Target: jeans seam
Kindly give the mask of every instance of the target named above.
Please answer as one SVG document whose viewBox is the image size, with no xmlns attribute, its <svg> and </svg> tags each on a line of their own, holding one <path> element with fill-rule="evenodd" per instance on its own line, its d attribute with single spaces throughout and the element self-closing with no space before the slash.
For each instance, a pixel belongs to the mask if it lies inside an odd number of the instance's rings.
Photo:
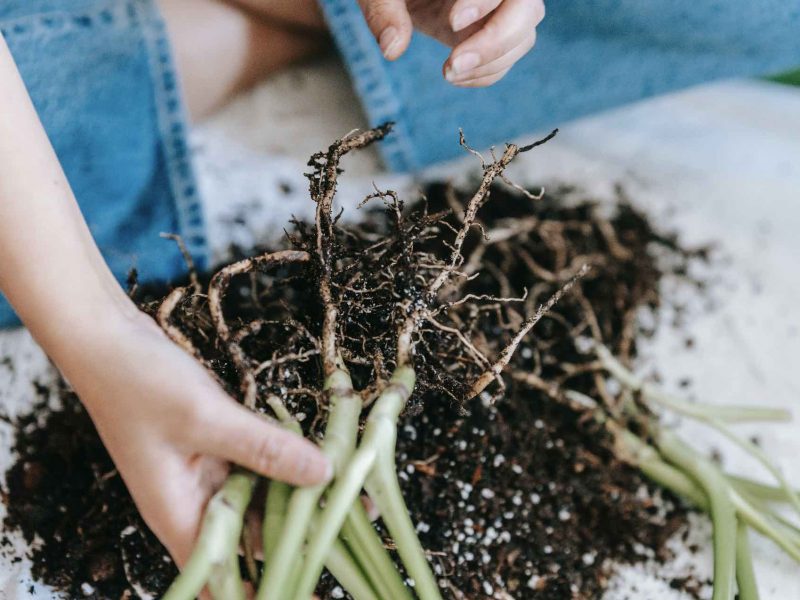
<svg viewBox="0 0 800 600">
<path fill-rule="evenodd" d="M 131 0 L 129 4 L 145 22 L 141 30 L 147 50 L 158 122 L 161 133 L 161 146 L 165 156 L 167 171 L 177 216 L 179 232 L 193 257 L 201 269 L 208 265 L 209 253 L 204 212 L 191 158 L 187 134 L 187 121 L 178 78 L 164 21 L 151 0 Z"/>
<path fill-rule="evenodd" d="M 405 114 L 405 107 L 394 92 L 383 56 L 363 22 L 363 17 L 355 0 L 322 0 L 322 5 L 327 21 L 371 123 L 375 125 L 389 121 L 396 123 L 393 133 L 380 143 L 380 151 L 389 167 L 399 172 L 419 169 L 420 165 L 414 149 Z"/>
<path fill-rule="evenodd" d="M 55 35 L 83 29 L 90 29 L 96 26 L 111 27 L 128 27 L 135 19 L 132 8 L 129 3 L 110 6 L 108 2 L 98 4 L 95 8 L 85 9 L 76 13 L 57 10 L 10 18 L 0 21 L 0 33 L 7 39 L 31 35 L 51 34 Z"/>
</svg>

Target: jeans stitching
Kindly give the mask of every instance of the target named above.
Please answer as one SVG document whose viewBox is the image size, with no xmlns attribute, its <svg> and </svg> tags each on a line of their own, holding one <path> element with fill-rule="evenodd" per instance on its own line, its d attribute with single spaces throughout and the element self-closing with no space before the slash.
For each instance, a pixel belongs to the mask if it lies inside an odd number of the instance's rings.
<svg viewBox="0 0 800 600">
<path fill-rule="evenodd" d="M 186 119 L 176 72 L 164 22 L 151 0 L 132 0 L 129 4 L 145 22 L 141 29 L 148 52 L 153 87 L 161 132 L 161 145 L 166 158 L 168 174 L 177 214 L 179 231 L 200 269 L 207 265 L 209 252 L 206 234 L 204 213 L 195 177 L 186 136 Z"/>
<path fill-rule="evenodd" d="M 129 27 L 135 17 L 127 5 L 110 6 L 106 3 L 91 9 L 75 13 L 63 11 L 51 11 L 16 17 L 0 21 L 0 33 L 7 39 L 31 35 L 56 35 L 82 29 L 89 29 L 97 25 L 108 27 Z"/>
<path fill-rule="evenodd" d="M 392 169 L 402 171 L 418 169 L 420 166 L 413 147 L 411 134 L 408 129 L 408 120 L 404 118 L 405 108 L 394 92 L 383 58 L 377 46 L 363 23 L 363 18 L 354 0 L 322 0 L 321 4 L 325 13 L 327 21 L 353 80 L 372 125 L 390 121 L 395 122 L 395 130 L 380 145 L 381 152 L 386 162 Z"/>
</svg>

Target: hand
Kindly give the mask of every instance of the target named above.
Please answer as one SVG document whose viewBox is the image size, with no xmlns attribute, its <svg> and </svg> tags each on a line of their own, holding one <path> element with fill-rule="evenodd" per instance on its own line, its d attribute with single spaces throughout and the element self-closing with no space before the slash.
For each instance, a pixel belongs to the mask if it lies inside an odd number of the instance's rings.
<svg viewBox="0 0 800 600">
<path fill-rule="evenodd" d="M 387 60 L 394 60 L 400 57 L 408 47 L 414 27 L 454 49 L 443 66 L 443 74 L 449 82 L 462 87 L 481 87 L 490 85 L 501 79 L 519 59 L 533 47 L 536 39 L 536 26 L 543 20 L 545 13 L 543 0 L 358 0 L 367 21 Z"/>
<path fill-rule="evenodd" d="M 331 477 L 328 462 L 313 443 L 286 431 L 247 410 L 227 396 L 210 374 L 190 356 L 168 339 L 153 321 L 142 314 L 105 336 L 97 346 L 84 349 L 86 359 L 73 364 L 67 376 L 87 408 L 105 444 L 147 524 L 164 544 L 179 566 L 185 564 L 192 551 L 206 503 L 226 477 L 230 461 L 267 477 L 302 485 L 319 483 Z"/>
</svg>

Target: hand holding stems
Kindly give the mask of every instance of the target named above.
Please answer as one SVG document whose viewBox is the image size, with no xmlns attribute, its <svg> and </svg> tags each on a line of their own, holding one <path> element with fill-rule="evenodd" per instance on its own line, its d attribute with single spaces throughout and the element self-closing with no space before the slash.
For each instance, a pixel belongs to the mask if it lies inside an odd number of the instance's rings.
<svg viewBox="0 0 800 600">
<path fill-rule="evenodd" d="M 0 289 L 11 302 L 26 325 L 80 396 L 146 521 L 180 565 L 185 564 L 193 547 L 206 502 L 226 477 L 229 460 L 264 475 L 301 485 L 323 482 L 329 475 L 327 462 L 313 444 L 251 413 L 228 396 L 201 365 L 180 349 L 130 301 L 107 268 L 93 240 L 4 43 L 0 37 L 0 87 L 3 91 L 3 108 L 0 112 Z"/>
<path fill-rule="evenodd" d="M 443 75 L 452 84 L 463 87 L 481 87 L 490 85 L 501 79 L 519 59 L 531 50 L 536 40 L 536 28 L 545 16 L 544 0 L 358 0 L 367 22 L 387 60 L 395 60 L 405 53 L 415 28 L 454 49 L 443 66 Z"/>
</svg>

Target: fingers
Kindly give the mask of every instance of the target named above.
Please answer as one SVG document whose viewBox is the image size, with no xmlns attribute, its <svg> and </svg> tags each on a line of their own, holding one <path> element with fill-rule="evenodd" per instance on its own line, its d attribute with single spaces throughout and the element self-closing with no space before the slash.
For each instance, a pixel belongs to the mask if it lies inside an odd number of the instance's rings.
<svg viewBox="0 0 800 600">
<path fill-rule="evenodd" d="M 394 60 L 400 57 L 406 50 L 410 42 L 413 29 L 411 18 L 404 0 L 358 0 L 368 25 L 378 43 L 385 58 L 389 60 Z"/>
<path fill-rule="evenodd" d="M 473 35 L 455 47 L 444 66 L 445 79 L 460 86 L 469 80 L 474 87 L 479 80 L 482 85 L 487 85 L 501 78 L 504 73 L 535 44 L 535 28 L 544 16 L 544 3 L 540 0 L 505 0 L 489 17 L 483 26 Z"/>
<path fill-rule="evenodd" d="M 460 87 L 480 87 L 490 85 L 500 80 L 518 60 L 528 53 L 535 44 L 536 38 L 536 31 L 532 30 L 527 38 L 517 46 L 498 58 L 474 69 L 459 78 L 452 70 L 445 70 L 445 77 L 452 83 Z"/>
<path fill-rule="evenodd" d="M 195 440 L 201 452 L 220 457 L 267 477 L 301 486 L 323 483 L 332 477 L 332 469 L 330 463 L 315 444 L 274 424 L 231 401 L 225 401 L 213 407 L 213 413 L 203 426 L 197 431 Z"/>
<path fill-rule="evenodd" d="M 451 26 L 453 31 L 457 32 L 462 30 L 483 18 L 493 11 L 501 4 L 502 0 L 456 0 L 450 11 L 449 17 Z"/>
</svg>

